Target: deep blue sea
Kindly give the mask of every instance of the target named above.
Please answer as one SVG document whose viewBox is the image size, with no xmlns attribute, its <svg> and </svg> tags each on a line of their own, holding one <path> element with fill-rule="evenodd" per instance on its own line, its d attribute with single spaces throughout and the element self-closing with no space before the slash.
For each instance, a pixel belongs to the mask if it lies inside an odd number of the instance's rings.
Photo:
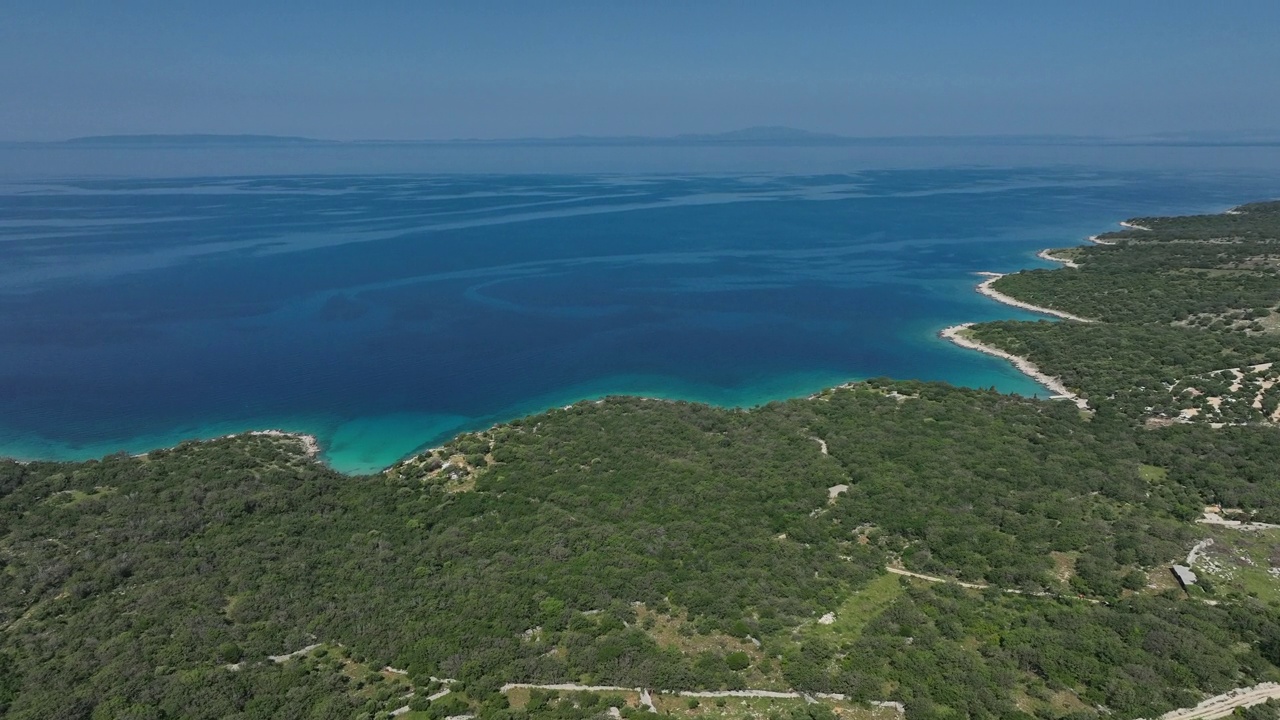
<svg viewBox="0 0 1280 720">
<path fill-rule="evenodd" d="M 281 428 L 317 434 L 330 464 L 346 472 L 372 471 L 456 433 L 582 399 L 622 393 L 749 406 L 875 375 L 927 379 L 1030 395 L 1045 392 L 1001 361 L 957 348 L 935 337 L 942 327 L 964 321 L 1035 317 L 974 294 L 975 272 L 1047 266 L 1033 256 L 1041 248 L 1076 244 L 1134 215 L 1220 210 L 1250 200 L 1280 197 L 1280 163 L 1273 148 L 1223 157 L 1139 163 L 1001 158 L 999 163 L 942 163 L 823 159 L 807 168 L 746 162 L 660 170 L 642 162 L 538 172 L 526 162 L 475 172 L 441 163 L 358 172 L 358 162 L 304 174 L 202 172 L 200 163 L 129 178 L 125 162 L 112 173 L 41 174 L 28 165 L 0 181 L 0 454 L 23 458 L 87 458 L 121 450 L 132 452 L 253 428 Z"/>
</svg>

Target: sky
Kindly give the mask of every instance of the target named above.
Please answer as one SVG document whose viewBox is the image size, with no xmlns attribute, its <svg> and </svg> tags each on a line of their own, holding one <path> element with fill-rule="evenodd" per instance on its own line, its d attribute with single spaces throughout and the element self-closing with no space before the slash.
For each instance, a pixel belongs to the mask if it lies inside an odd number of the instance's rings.
<svg viewBox="0 0 1280 720">
<path fill-rule="evenodd" d="M 771 124 L 860 136 L 1011 134 L 1142 135 L 1163 132 L 1280 131 L 1280 2 L 1265 0 L 966 1 L 721 2 L 607 1 L 578 2 L 278 1 L 5 0 L 0 32 L 0 140 L 53 140 L 87 135 L 153 133 L 255 133 L 338 139 L 436 139 L 699 133 Z"/>
</svg>

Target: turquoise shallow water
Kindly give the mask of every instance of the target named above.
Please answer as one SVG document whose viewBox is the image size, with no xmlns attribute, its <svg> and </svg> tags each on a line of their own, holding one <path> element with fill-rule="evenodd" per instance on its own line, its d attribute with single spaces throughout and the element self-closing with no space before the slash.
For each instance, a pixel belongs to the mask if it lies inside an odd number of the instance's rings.
<svg viewBox="0 0 1280 720">
<path fill-rule="evenodd" d="M 958 322 L 1033 316 L 974 294 L 975 272 L 1047 265 L 1033 256 L 1039 248 L 1074 244 L 1132 215 L 1223 209 L 1244 200 L 1280 195 L 1276 174 L 1056 167 L 863 170 L 819 174 L 750 172 L 521 175 L 319 175 L 128 179 L 12 180 L 0 194 L 0 453 L 23 458 L 87 458 L 121 450 L 132 452 L 253 428 L 282 428 L 316 434 L 331 465 L 348 472 L 369 472 L 459 432 L 579 400 L 621 393 L 745 406 L 806 394 L 843 381 L 878 376 L 928 379 L 1031 395 L 1045 392 L 1005 363 L 937 340 L 937 330 Z"/>
</svg>

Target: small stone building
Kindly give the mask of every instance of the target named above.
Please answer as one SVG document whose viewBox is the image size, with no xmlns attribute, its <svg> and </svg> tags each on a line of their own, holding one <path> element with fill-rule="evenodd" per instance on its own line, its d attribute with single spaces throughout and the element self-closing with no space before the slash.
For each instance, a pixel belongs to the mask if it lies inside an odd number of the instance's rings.
<svg viewBox="0 0 1280 720">
<path fill-rule="evenodd" d="M 1190 568 L 1182 565 L 1173 565 L 1171 570 L 1176 579 L 1184 590 L 1188 590 L 1190 586 L 1197 582 L 1197 576 Z"/>
</svg>

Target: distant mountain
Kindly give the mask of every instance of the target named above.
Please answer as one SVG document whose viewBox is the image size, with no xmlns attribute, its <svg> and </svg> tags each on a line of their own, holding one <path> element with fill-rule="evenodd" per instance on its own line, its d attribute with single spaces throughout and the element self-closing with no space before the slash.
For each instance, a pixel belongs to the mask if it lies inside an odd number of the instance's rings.
<svg viewBox="0 0 1280 720">
<path fill-rule="evenodd" d="M 760 126 L 720 133 L 696 133 L 667 136 L 600 136 L 578 135 L 571 136 L 482 139 L 460 139 L 445 141 L 450 144 L 481 145 L 601 146 L 660 146 L 683 145 L 809 145 L 844 144 L 857 139 L 837 135 L 817 133 L 783 126 Z"/>
<path fill-rule="evenodd" d="M 105 135 L 80 137 L 62 141 L 58 144 L 90 146 L 163 147 L 212 146 L 268 146 L 331 145 L 337 141 L 322 140 L 304 137 L 245 134 L 134 134 L 130 135 Z"/>
</svg>

